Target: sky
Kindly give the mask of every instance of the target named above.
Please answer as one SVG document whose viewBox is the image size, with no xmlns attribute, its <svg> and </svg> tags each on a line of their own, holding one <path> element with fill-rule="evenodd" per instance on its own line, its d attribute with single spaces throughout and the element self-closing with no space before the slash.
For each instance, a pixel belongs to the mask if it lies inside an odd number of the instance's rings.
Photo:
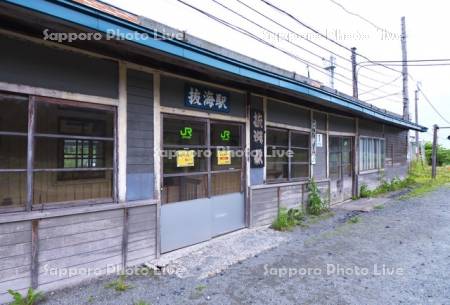
<svg viewBox="0 0 450 305">
<path fill-rule="evenodd" d="M 371 1 L 341 0 L 266 0 L 288 12 L 300 21 L 339 43 L 342 47 L 318 35 L 289 17 L 259 0 L 181 0 L 235 26 L 242 28 L 256 36 L 267 41 L 271 46 L 267 45 L 234 30 L 212 19 L 176 0 L 153 0 L 149 1 L 127 0 L 107 0 L 107 2 L 136 14 L 144 16 L 224 47 L 293 72 L 310 77 L 321 82 L 327 86 L 331 85 L 329 71 L 324 69 L 330 65 L 330 55 L 335 57 L 335 70 L 334 87 L 338 90 L 351 95 L 351 65 L 349 48 L 355 47 L 361 56 L 357 57 L 358 66 L 359 98 L 385 109 L 398 113 L 402 113 L 402 86 L 401 65 L 389 68 L 367 62 L 363 55 L 372 61 L 401 60 L 401 17 L 406 16 L 407 50 L 409 60 L 450 58 L 450 40 L 445 32 L 450 28 L 448 14 L 450 3 L 444 0 L 410 1 L 402 0 L 398 1 L 386 0 Z M 449 126 L 444 120 L 450 121 L 450 66 L 420 67 L 411 66 L 407 68 L 410 75 L 408 82 L 410 106 L 410 113 L 414 119 L 414 92 L 419 84 L 422 91 L 444 118 L 440 118 L 420 92 L 418 102 L 419 124 L 429 127 L 429 132 L 420 134 L 421 139 L 432 140 L 432 125 Z M 450 134 L 449 130 L 439 130 L 439 143 L 450 148 L 450 142 L 447 138 Z M 274 20 L 277 24 L 261 15 L 262 14 Z"/>
</svg>

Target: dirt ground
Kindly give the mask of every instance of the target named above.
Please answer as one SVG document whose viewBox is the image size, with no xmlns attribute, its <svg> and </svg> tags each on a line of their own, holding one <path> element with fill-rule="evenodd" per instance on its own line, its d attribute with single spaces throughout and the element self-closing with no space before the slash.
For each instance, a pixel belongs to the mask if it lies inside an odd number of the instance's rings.
<svg viewBox="0 0 450 305">
<path fill-rule="evenodd" d="M 292 232 L 285 233 L 287 238 L 276 247 L 240 262 L 213 276 L 200 279 L 195 274 L 182 278 L 167 275 L 135 276 L 126 279 L 132 288 L 120 293 L 104 287 L 112 278 L 94 281 L 88 284 L 50 294 L 44 304 L 49 305 L 112 304 L 116 305 L 135 304 L 141 300 L 149 304 L 290 304 L 344 304 L 373 305 L 402 304 L 411 305 L 450 304 L 450 189 L 446 186 L 423 197 L 404 200 L 391 200 L 372 212 L 355 214 L 343 209 L 336 209 L 333 216 L 320 221 L 313 221 L 306 227 L 298 227 Z"/>
</svg>

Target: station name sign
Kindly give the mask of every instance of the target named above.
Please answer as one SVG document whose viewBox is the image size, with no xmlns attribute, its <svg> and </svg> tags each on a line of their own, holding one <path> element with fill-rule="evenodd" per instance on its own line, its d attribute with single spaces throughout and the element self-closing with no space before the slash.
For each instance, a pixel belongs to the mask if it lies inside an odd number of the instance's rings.
<svg viewBox="0 0 450 305">
<path fill-rule="evenodd" d="M 197 86 L 198 85 L 187 84 L 185 88 L 185 92 L 184 101 L 185 106 L 199 109 L 212 111 L 225 113 L 229 113 L 230 111 L 229 95 L 228 93 L 209 88 Z"/>
</svg>

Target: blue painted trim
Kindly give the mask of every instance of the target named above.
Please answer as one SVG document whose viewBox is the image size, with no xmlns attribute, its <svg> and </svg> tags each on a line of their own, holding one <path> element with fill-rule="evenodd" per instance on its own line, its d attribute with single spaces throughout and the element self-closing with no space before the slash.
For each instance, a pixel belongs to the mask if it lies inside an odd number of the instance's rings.
<svg viewBox="0 0 450 305">
<path fill-rule="evenodd" d="M 129 41 L 148 47 L 204 65 L 257 81 L 311 96 L 328 101 L 333 104 L 394 124 L 400 125 L 407 128 L 421 131 L 425 131 L 429 128 L 412 123 L 371 107 L 303 83 L 244 63 L 178 40 L 154 39 L 141 40 L 136 38 Z M 149 34 L 151 36 L 161 37 L 161 33 L 156 33 L 152 30 L 91 8 L 68 0 L 4 0 L 7 2 L 13 4 L 93 29 L 103 33 L 111 29 L 116 29 L 123 33 L 132 33 L 136 31 Z"/>
</svg>

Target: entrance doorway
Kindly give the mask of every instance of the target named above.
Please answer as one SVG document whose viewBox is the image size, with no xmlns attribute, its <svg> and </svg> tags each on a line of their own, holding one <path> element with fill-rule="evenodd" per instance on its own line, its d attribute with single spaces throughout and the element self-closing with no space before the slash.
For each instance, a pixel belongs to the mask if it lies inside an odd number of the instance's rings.
<svg viewBox="0 0 450 305">
<path fill-rule="evenodd" d="M 163 151 L 162 165 L 163 169 L 161 219 L 161 252 L 163 253 L 198 243 L 229 232 L 245 227 L 244 164 L 245 160 L 244 151 L 244 125 L 240 123 L 199 118 L 168 115 L 163 115 L 163 135 L 162 139 Z"/>
<path fill-rule="evenodd" d="M 353 142 L 351 137 L 330 136 L 329 141 L 329 166 L 331 185 L 331 203 L 338 203 L 352 198 L 353 182 Z"/>
</svg>

